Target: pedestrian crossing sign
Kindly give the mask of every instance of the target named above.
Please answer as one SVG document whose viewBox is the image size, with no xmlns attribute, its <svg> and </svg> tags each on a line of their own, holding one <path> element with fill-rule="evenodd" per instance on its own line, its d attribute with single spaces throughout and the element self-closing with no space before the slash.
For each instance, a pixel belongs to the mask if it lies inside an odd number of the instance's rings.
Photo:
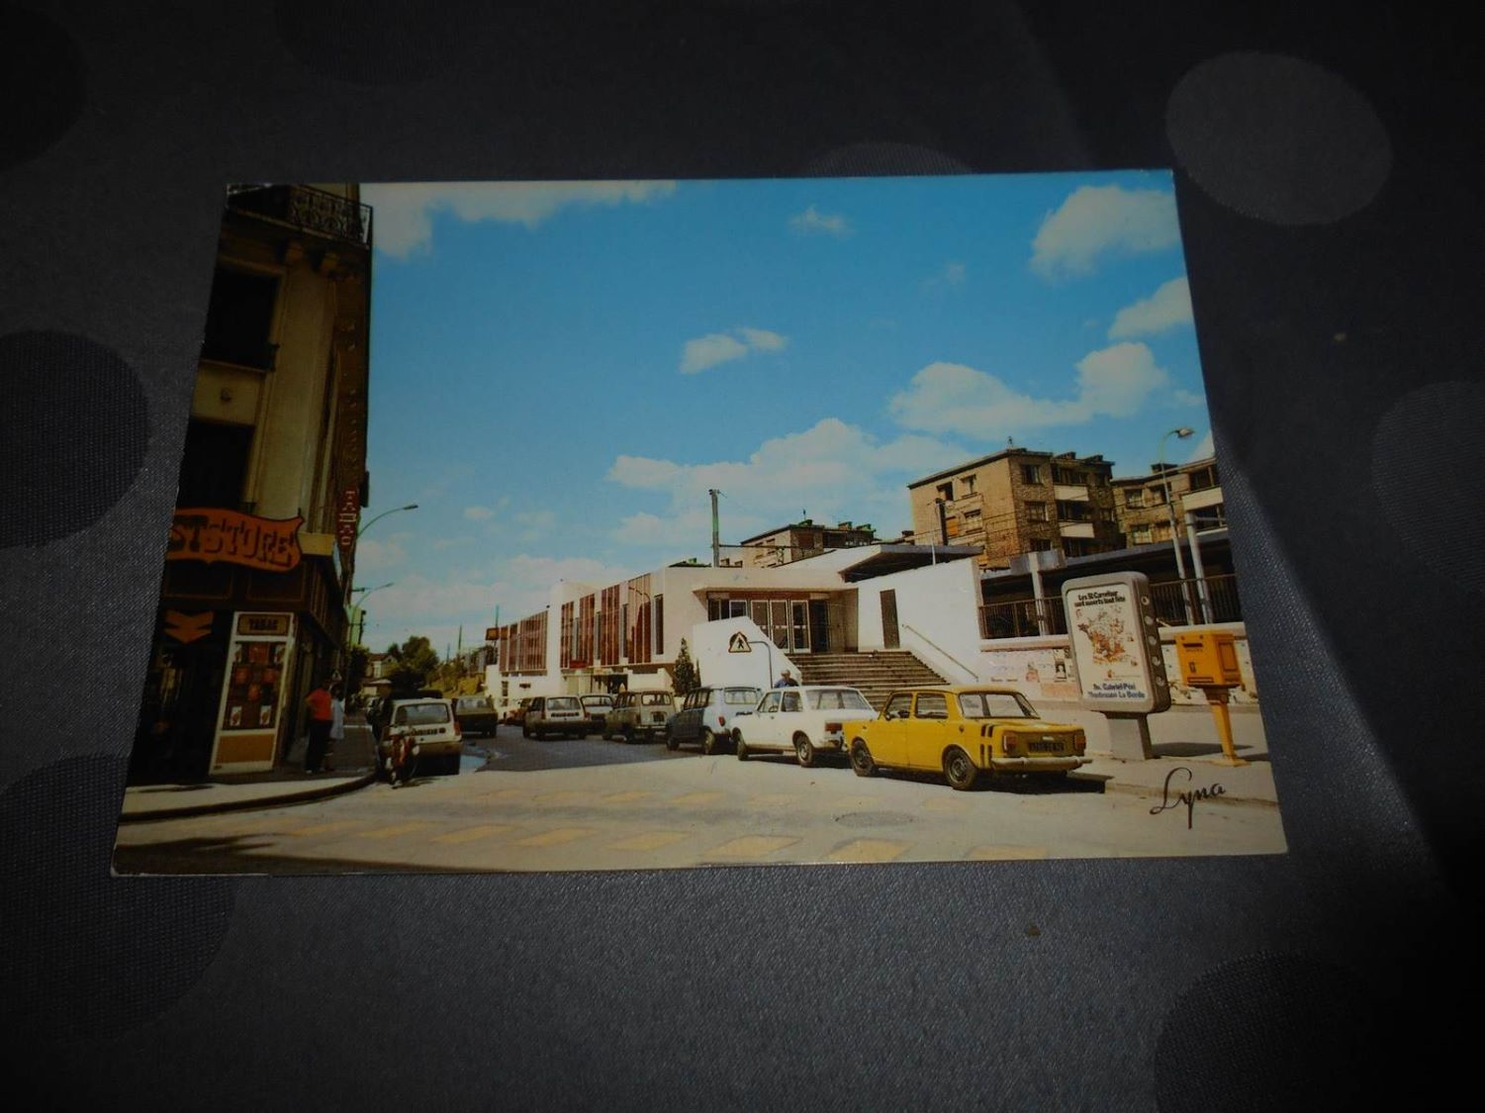
<svg viewBox="0 0 1485 1113">
<path fill-rule="evenodd" d="M 744 632 L 738 630 L 730 637 L 728 647 L 728 652 L 733 653 L 747 653 L 751 652 L 750 644 Z"/>
</svg>

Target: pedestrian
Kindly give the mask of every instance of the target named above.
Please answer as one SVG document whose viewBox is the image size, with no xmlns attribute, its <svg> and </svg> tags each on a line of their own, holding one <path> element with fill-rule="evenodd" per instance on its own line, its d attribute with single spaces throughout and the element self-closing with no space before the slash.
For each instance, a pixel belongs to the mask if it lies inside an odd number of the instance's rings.
<svg viewBox="0 0 1485 1113">
<path fill-rule="evenodd" d="M 321 772 L 329 741 L 329 737 L 334 717 L 333 706 L 334 700 L 323 681 L 318 681 L 304 701 L 309 713 L 308 736 L 304 762 L 304 771 L 308 774 Z"/>
<path fill-rule="evenodd" d="M 334 683 L 330 688 L 332 717 L 325 760 L 322 767 L 327 772 L 335 770 L 329 759 L 336 751 L 337 744 L 345 739 L 345 704 L 342 684 Z"/>
<path fill-rule="evenodd" d="M 780 688 L 798 686 L 798 682 L 793 677 L 790 668 L 784 668 L 779 679 L 774 685 L 775 688 Z"/>
</svg>

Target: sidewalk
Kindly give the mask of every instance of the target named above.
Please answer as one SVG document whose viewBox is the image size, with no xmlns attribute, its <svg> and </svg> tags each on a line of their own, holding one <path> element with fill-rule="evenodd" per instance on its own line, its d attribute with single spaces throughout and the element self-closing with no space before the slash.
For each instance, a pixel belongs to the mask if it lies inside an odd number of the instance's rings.
<svg viewBox="0 0 1485 1113">
<path fill-rule="evenodd" d="M 318 774 L 302 773 L 302 742 L 291 751 L 289 762 L 275 771 L 215 777 L 199 783 L 138 785 L 126 788 L 120 822 L 137 822 L 300 803 L 354 791 L 375 782 L 375 748 L 370 731 L 359 717 L 347 722 L 347 737 L 331 759 L 334 771 Z M 1214 735 L 1203 737 L 1198 716 L 1177 732 L 1185 737 L 1172 739 L 1170 728 L 1155 732 L 1154 759 L 1139 761 L 1116 760 L 1095 730 L 1090 730 L 1090 762 L 1073 776 L 1104 781 L 1105 791 L 1141 793 L 1159 798 L 1168 789 L 1170 795 L 1220 786 L 1224 800 L 1276 805 L 1279 801 L 1261 732 L 1245 731 L 1234 752 L 1247 764 L 1230 765 Z M 502 726 L 501 730 L 514 733 L 518 728 Z"/>
</svg>

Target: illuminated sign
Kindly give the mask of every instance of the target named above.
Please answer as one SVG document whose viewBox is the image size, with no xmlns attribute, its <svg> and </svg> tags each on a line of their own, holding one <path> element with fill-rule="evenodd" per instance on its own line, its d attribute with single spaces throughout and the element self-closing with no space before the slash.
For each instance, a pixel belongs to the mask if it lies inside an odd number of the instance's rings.
<svg viewBox="0 0 1485 1113">
<path fill-rule="evenodd" d="M 217 561 L 270 571 L 289 572 L 298 565 L 302 556 L 297 533 L 304 519 L 299 516 L 288 519 L 270 519 L 219 508 L 177 509 L 173 517 L 165 560 L 194 560 L 209 563 Z"/>
</svg>

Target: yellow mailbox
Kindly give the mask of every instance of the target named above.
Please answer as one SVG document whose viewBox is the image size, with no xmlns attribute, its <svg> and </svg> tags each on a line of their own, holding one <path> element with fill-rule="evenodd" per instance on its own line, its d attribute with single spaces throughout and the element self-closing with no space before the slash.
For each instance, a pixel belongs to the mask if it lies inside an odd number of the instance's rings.
<svg viewBox="0 0 1485 1113">
<path fill-rule="evenodd" d="M 1229 688 L 1241 686 L 1242 681 L 1236 650 L 1234 636 L 1230 633 L 1214 631 L 1197 631 L 1177 634 L 1176 645 L 1182 683 L 1189 687 L 1204 688 Z"/>
</svg>

